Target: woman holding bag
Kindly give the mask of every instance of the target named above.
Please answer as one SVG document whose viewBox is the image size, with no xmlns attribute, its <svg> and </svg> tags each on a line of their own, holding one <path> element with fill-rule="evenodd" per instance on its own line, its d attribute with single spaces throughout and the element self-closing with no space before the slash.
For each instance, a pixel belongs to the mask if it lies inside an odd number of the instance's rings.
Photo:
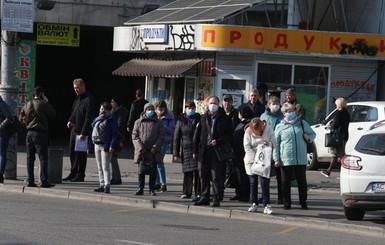
<svg viewBox="0 0 385 245">
<path fill-rule="evenodd" d="M 256 212 L 258 204 L 258 175 L 254 175 L 251 171 L 251 167 L 254 161 L 258 146 L 261 145 L 273 147 L 275 145 L 274 134 L 272 128 L 268 125 L 266 121 L 263 121 L 258 118 L 253 118 L 250 122 L 246 127 L 243 144 L 244 144 L 245 154 L 244 160 L 246 173 L 249 177 L 250 185 L 250 197 L 252 205 L 248 210 L 250 212 Z M 272 210 L 270 204 L 270 176 L 267 177 L 259 176 L 261 185 L 262 193 L 262 197 L 264 209 L 264 214 L 271 214 Z"/>
<path fill-rule="evenodd" d="M 316 135 L 307 122 L 302 118 L 303 128 L 301 124 L 301 119 L 298 118 L 295 111 L 295 106 L 287 102 L 282 105 L 281 110 L 285 118 L 276 126 L 275 133 L 275 137 L 276 145 L 273 151 L 273 158 L 275 163 L 275 167 L 280 167 L 281 169 L 282 185 L 284 209 L 291 209 L 291 181 L 294 172 L 295 178 L 298 184 L 298 189 L 300 204 L 302 209 L 308 209 L 307 202 L 307 185 L 306 176 L 307 154 L 307 148 L 305 140 L 310 143 L 313 141 Z"/>
</svg>

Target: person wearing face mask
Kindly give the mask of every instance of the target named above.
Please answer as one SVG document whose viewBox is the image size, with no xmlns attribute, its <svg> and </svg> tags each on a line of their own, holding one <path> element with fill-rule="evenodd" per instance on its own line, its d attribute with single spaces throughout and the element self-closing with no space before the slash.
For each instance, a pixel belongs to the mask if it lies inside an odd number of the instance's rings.
<svg viewBox="0 0 385 245">
<path fill-rule="evenodd" d="M 175 122 L 174 115 L 168 111 L 166 102 L 163 100 L 159 100 L 161 101 L 156 102 L 155 107 L 158 118 L 163 124 L 165 131 L 164 141 L 162 147 L 162 159 L 165 155 L 170 144 L 171 143 L 175 128 Z M 156 180 L 155 189 L 159 191 L 163 192 L 167 191 L 166 176 L 166 172 L 163 160 L 160 162 L 158 162 L 157 167 L 158 172 L 156 176 Z"/>
<path fill-rule="evenodd" d="M 232 123 L 230 118 L 226 115 L 224 111 L 219 105 L 220 99 L 216 96 L 210 96 L 208 99 L 208 107 L 209 111 L 202 116 L 194 134 L 193 147 L 193 155 L 194 159 L 197 159 L 200 167 L 200 172 L 202 187 L 202 194 L 200 199 L 194 202 L 194 205 L 210 205 L 210 181 L 212 181 L 213 189 L 213 200 L 212 207 L 219 207 L 221 199 L 220 196 L 223 192 L 224 188 L 223 175 L 223 171 L 225 171 L 226 162 L 219 162 L 216 154 L 213 148 L 232 141 Z"/>
<path fill-rule="evenodd" d="M 195 197 L 198 197 L 200 194 L 200 183 L 198 169 L 198 164 L 197 160 L 193 158 L 193 138 L 195 129 L 201 117 L 199 113 L 196 113 L 196 107 L 194 101 L 186 101 L 185 106 L 185 112 L 180 115 L 177 120 L 176 127 L 174 132 L 173 143 L 173 154 L 174 160 L 178 160 L 181 156 L 182 166 L 182 171 L 184 174 L 183 182 L 182 199 L 191 198 L 194 190 Z"/>
<path fill-rule="evenodd" d="M 275 96 L 271 96 L 268 100 L 267 107 L 265 111 L 261 116 L 260 119 L 266 121 L 270 127 L 274 131 L 277 125 L 281 122 L 284 117 L 280 109 L 280 100 L 279 98 Z M 277 204 L 283 204 L 282 193 L 281 184 L 282 186 L 280 168 L 278 167 L 273 167 L 273 170 L 275 170 L 275 174 L 277 182 Z M 274 164 L 271 165 L 274 166 Z"/>
<path fill-rule="evenodd" d="M 92 130 L 92 141 L 94 145 L 94 149 L 96 162 L 98 167 L 99 181 L 99 187 L 93 190 L 96 192 L 110 193 L 110 182 L 111 176 L 110 165 L 111 157 L 114 153 L 117 146 L 119 135 L 119 130 L 117 121 L 110 112 L 112 108 L 111 104 L 107 102 L 100 103 L 99 116 L 94 119 L 91 125 L 93 129 Z"/>
<path fill-rule="evenodd" d="M 139 161 L 143 158 L 153 160 L 153 169 L 155 169 L 157 163 L 163 162 L 161 150 L 164 140 L 165 131 L 163 125 L 163 124 L 156 114 L 154 104 L 148 103 L 144 105 L 144 109 L 139 118 L 135 121 L 134 126 L 132 133 L 132 139 L 134 147 L 134 163 L 139 165 Z M 135 194 L 136 195 L 144 195 L 145 178 L 145 174 L 138 173 L 138 184 L 139 188 Z M 151 171 L 149 178 L 149 191 L 150 195 L 155 196 L 155 180 L 157 171 Z"/>
<path fill-rule="evenodd" d="M 295 106 L 287 102 L 282 105 L 281 111 L 284 116 L 283 120 L 277 125 L 274 132 L 275 136 L 276 146 L 273 150 L 273 158 L 275 163 L 275 167 L 281 167 L 282 186 L 282 190 L 284 206 L 284 209 L 291 209 L 291 182 L 293 173 L 298 184 L 299 201 L 302 209 L 308 209 L 307 202 L 307 185 L 306 176 L 307 154 L 307 150 L 306 141 L 310 143 L 315 139 L 315 133 L 307 122 L 302 119 L 302 126 L 301 123 L 301 119 L 297 117 L 295 110 Z"/>
</svg>

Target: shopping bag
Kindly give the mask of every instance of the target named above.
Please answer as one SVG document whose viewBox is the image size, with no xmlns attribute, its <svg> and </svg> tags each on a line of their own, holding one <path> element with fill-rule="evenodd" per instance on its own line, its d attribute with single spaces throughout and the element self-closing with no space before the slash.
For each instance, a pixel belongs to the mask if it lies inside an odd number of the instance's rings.
<svg viewBox="0 0 385 245">
<path fill-rule="evenodd" d="M 257 151 L 255 155 L 253 165 L 252 163 L 251 170 L 252 174 L 261 176 L 266 178 L 270 178 L 271 164 L 272 151 L 272 147 L 263 144 L 259 144 L 257 147 Z"/>
<path fill-rule="evenodd" d="M 138 174 L 151 175 L 154 168 L 154 164 L 152 159 L 146 159 L 142 154 L 142 156 L 139 162 L 138 170 Z"/>
</svg>

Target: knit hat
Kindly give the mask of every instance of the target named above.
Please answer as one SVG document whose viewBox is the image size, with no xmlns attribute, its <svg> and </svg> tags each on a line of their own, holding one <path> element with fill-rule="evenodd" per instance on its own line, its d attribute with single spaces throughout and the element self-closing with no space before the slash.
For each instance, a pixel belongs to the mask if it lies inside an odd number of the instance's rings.
<svg viewBox="0 0 385 245">
<path fill-rule="evenodd" d="M 153 107 L 153 109 L 155 109 L 154 105 L 150 103 L 146 103 L 144 106 L 144 111 L 143 109 L 144 112 L 148 109 L 146 108 Z"/>
</svg>

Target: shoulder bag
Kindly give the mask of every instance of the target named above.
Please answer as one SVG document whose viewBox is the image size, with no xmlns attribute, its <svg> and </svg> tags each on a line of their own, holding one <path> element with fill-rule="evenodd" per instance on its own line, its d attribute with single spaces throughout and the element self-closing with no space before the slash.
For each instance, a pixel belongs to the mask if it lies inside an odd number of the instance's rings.
<svg viewBox="0 0 385 245">
<path fill-rule="evenodd" d="M 341 146 L 343 142 L 342 138 L 340 134 L 336 132 L 325 133 L 325 147 L 336 147 Z"/>
<path fill-rule="evenodd" d="M 235 158 L 235 156 L 232 148 L 229 142 L 226 142 L 225 144 L 213 146 L 213 148 L 219 162 L 226 162 L 230 160 L 231 159 Z M 208 132 L 209 136 L 210 134 L 211 139 L 213 139 L 211 132 L 211 130 L 207 118 L 206 120 L 206 124 Z"/>
</svg>

